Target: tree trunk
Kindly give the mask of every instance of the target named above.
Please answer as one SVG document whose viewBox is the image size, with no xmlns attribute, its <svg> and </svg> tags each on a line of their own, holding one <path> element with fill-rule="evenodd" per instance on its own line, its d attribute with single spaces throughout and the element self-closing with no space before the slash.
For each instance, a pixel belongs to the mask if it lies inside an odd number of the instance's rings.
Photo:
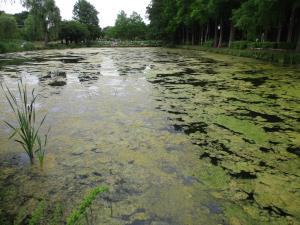
<svg viewBox="0 0 300 225">
<path fill-rule="evenodd" d="M 230 29 L 230 33 L 228 47 L 230 48 L 233 41 L 234 41 L 235 37 L 235 28 L 233 22 L 231 22 Z"/>
<path fill-rule="evenodd" d="M 290 16 L 288 29 L 287 42 L 292 42 L 292 38 L 293 32 L 294 22 L 295 14 L 297 6 L 297 5 L 296 1 L 293 5 L 291 14 Z"/>
<path fill-rule="evenodd" d="M 220 25 L 220 30 L 219 34 L 220 32 L 219 37 L 218 48 L 221 48 L 222 47 L 223 35 L 223 27 L 222 20 L 221 18 Z"/>
<path fill-rule="evenodd" d="M 300 52 L 300 30 L 299 28 L 298 35 L 298 39 L 296 48 L 296 52 Z"/>
<path fill-rule="evenodd" d="M 46 46 L 48 43 L 49 36 L 48 25 L 46 21 L 43 23 L 44 31 L 44 36 L 45 34 L 44 39 L 44 45 Z"/>
<path fill-rule="evenodd" d="M 280 20 L 279 22 L 277 34 L 276 42 L 279 44 L 281 40 L 282 26 L 282 24 Z"/>
<path fill-rule="evenodd" d="M 217 47 L 218 41 L 218 25 L 217 20 L 215 20 L 214 35 L 214 47 Z"/>
<path fill-rule="evenodd" d="M 183 25 L 182 30 L 182 44 L 185 44 L 185 30 Z"/>
<path fill-rule="evenodd" d="M 195 37 L 194 38 L 195 34 L 194 31 L 194 27 L 192 27 L 192 32 L 191 30 L 192 34 L 191 32 L 192 38 L 192 45 L 194 45 Z"/>
<path fill-rule="evenodd" d="M 45 32 L 44 43 L 44 45 L 47 46 L 49 39 L 49 35 L 47 29 Z"/>
<path fill-rule="evenodd" d="M 208 21 L 207 25 L 205 37 L 205 42 L 209 41 L 208 40 L 209 30 L 209 23 Z"/>
<path fill-rule="evenodd" d="M 188 46 L 189 42 L 189 31 L 187 27 L 186 32 L 186 43 Z"/>
<path fill-rule="evenodd" d="M 202 27 L 201 33 L 201 37 L 200 41 L 201 47 L 203 45 L 204 37 L 204 29 Z"/>
</svg>

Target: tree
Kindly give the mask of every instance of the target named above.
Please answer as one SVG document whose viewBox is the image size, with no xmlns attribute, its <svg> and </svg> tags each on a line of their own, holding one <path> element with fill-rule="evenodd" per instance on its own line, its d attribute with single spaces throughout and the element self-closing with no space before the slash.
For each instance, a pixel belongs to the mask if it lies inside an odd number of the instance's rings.
<svg viewBox="0 0 300 225">
<path fill-rule="evenodd" d="M 99 13 L 92 4 L 91 4 L 85 0 L 78 0 L 75 4 L 73 10 L 73 19 L 81 23 L 86 24 L 99 25 L 99 20 L 97 15 L 99 14 Z"/>
<path fill-rule="evenodd" d="M 85 0 L 78 0 L 75 4 L 73 10 L 73 19 L 83 24 L 86 24 L 88 28 L 90 35 L 90 39 L 94 40 L 98 38 L 101 34 L 101 29 L 99 26 L 99 22 L 98 15 L 99 13 L 94 6 Z"/>
<path fill-rule="evenodd" d="M 29 15 L 25 21 L 24 30 L 23 28 L 24 35 L 26 40 L 33 41 L 42 40 L 44 36 L 43 32 L 42 27 L 41 21 L 37 20 L 36 17 L 31 14 L 29 14 Z"/>
<path fill-rule="evenodd" d="M 65 43 L 68 44 L 73 42 L 77 43 L 85 41 L 90 37 L 89 30 L 88 31 L 87 25 L 81 23 L 77 21 L 62 21 L 60 25 L 59 36 L 62 42 L 62 44 L 65 39 Z"/>
<path fill-rule="evenodd" d="M 42 31 L 44 35 L 44 43 L 46 46 L 49 40 L 49 32 L 50 28 L 53 30 L 57 30 L 59 24 L 61 20 L 60 11 L 59 9 L 55 4 L 54 0 L 27 0 L 25 1 L 25 5 L 29 10 L 30 8 L 30 12 L 35 18 L 37 20 L 42 24 Z"/>
<path fill-rule="evenodd" d="M 0 15 L 0 39 L 10 39 L 15 37 L 17 33 L 17 23 L 15 17 L 8 15 L 4 13 Z"/>
<path fill-rule="evenodd" d="M 29 12 L 27 11 L 23 11 L 23 12 L 15 14 L 14 15 L 15 19 L 16 18 L 17 23 L 19 27 L 24 27 L 25 23 L 25 21 L 29 15 Z"/>
</svg>

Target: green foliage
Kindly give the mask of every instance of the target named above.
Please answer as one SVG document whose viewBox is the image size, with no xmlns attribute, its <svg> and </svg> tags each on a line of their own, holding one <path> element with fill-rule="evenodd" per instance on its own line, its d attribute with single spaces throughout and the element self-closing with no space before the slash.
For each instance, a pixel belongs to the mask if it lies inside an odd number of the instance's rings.
<svg viewBox="0 0 300 225">
<path fill-rule="evenodd" d="M 25 25 L 25 21 L 29 15 L 29 12 L 27 11 L 22 11 L 24 12 L 14 14 L 14 16 L 16 19 L 16 21 L 19 27 L 23 27 Z"/>
<path fill-rule="evenodd" d="M 73 10 L 73 18 L 77 21 L 84 24 L 96 25 L 97 26 L 99 25 L 98 12 L 92 4 L 85 0 L 78 0 L 75 4 Z"/>
<path fill-rule="evenodd" d="M 45 201 L 41 201 L 35 209 L 31 215 L 31 217 L 29 221 L 29 225 L 39 225 L 44 215 L 44 210 L 45 212 L 46 206 Z"/>
<path fill-rule="evenodd" d="M 44 35 L 43 33 L 41 21 L 37 19 L 38 18 L 31 14 L 29 14 L 25 21 L 24 34 L 26 40 L 33 41 L 42 40 Z"/>
<path fill-rule="evenodd" d="M 26 42 L 22 44 L 23 49 L 26 51 L 31 51 L 36 49 L 35 45 L 33 43 L 29 42 Z"/>
<path fill-rule="evenodd" d="M 90 193 L 86 195 L 80 204 L 78 208 L 78 209 L 73 210 L 71 214 L 67 219 L 67 225 L 76 225 L 85 214 L 87 209 L 88 209 L 99 194 L 106 192 L 108 192 L 108 188 L 104 187 L 98 187 L 94 189 L 90 192 Z"/>
<path fill-rule="evenodd" d="M 49 40 L 49 36 L 50 28 L 51 28 L 53 34 L 57 33 L 58 29 L 58 26 L 61 20 L 60 12 L 59 8 L 55 5 L 55 1 L 53 0 L 27 0 L 25 1 L 25 5 L 29 10 L 30 8 L 30 14 L 34 17 L 35 23 L 33 24 L 39 24 L 43 35 L 44 37 L 45 44 L 47 44 Z"/>
<path fill-rule="evenodd" d="M 78 0 L 75 4 L 73 10 L 73 19 L 87 26 L 89 33 L 88 39 L 93 40 L 95 40 L 100 37 L 101 33 L 101 30 L 99 26 L 99 20 L 97 15 L 99 14 L 95 7 L 91 4 L 85 0 Z"/>
<path fill-rule="evenodd" d="M 31 93 L 31 98 L 29 97 L 28 92 L 27 86 L 21 80 L 18 84 L 18 95 L 14 95 L 10 89 L 6 85 L 4 86 L 1 82 L 1 87 L 8 102 L 10 106 L 14 113 L 17 120 L 17 126 L 5 121 L 6 125 L 11 128 L 13 132 L 9 138 L 10 139 L 17 135 L 20 137 L 14 140 L 21 145 L 29 157 L 31 163 L 32 165 L 34 161 L 34 155 L 37 155 L 41 166 L 43 165 L 43 162 L 45 150 L 44 148 L 46 144 L 48 134 L 45 135 L 44 145 L 42 145 L 41 139 L 39 133 L 41 127 L 46 119 L 46 114 L 38 124 L 36 121 L 36 114 L 35 103 L 38 96 L 34 92 L 34 88 Z"/>
<path fill-rule="evenodd" d="M 10 15 L 5 14 L 1 14 L 0 17 L 0 40 L 11 39 L 15 37 L 16 37 L 17 33 L 17 23 L 15 17 L 14 17 Z"/>
<path fill-rule="evenodd" d="M 245 49 L 247 48 L 249 43 L 251 42 L 247 41 L 234 41 L 236 42 L 232 42 L 230 47 L 234 49 Z"/>
<path fill-rule="evenodd" d="M 66 44 L 73 43 L 71 42 L 79 43 L 87 40 L 90 34 L 88 30 L 87 25 L 81 23 L 77 21 L 62 21 L 60 25 L 59 36 L 60 39 L 66 41 Z"/>
<path fill-rule="evenodd" d="M 108 27 L 103 30 L 105 39 L 112 39 L 131 40 L 144 40 L 146 37 L 146 33 L 147 27 L 142 18 L 138 13 L 134 12 L 128 17 L 124 11 L 121 11 L 118 15 L 114 27 Z"/>
<path fill-rule="evenodd" d="M 213 42 L 214 41 L 211 40 L 207 41 L 204 43 L 203 44 L 204 47 L 213 47 Z"/>
<path fill-rule="evenodd" d="M 292 50 L 296 48 L 296 43 L 291 43 L 283 42 L 279 42 L 281 43 L 277 43 L 277 49 L 281 49 Z"/>
</svg>

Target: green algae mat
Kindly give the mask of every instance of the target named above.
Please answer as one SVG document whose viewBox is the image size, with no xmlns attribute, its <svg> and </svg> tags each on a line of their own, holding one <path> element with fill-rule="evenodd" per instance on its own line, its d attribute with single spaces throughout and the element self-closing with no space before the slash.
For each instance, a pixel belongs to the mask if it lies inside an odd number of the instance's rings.
<svg viewBox="0 0 300 225">
<path fill-rule="evenodd" d="M 82 220 L 81 224 L 133 225 L 295 225 L 300 223 L 300 67 L 282 67 L 248 59 L 184 50 L 157 48 L 91 48 L 83 49 L 41 51 L 0 55 L 0 82 L 5 82 L 13 91 L 17 91 L 17 81 L 21 78 L 31 87 L 41 94 L 36 108 L 39 115 L 48 114 L 46 125 L 51 127 L 44 170 L 30 166 L 29 161 L 19 145 L 8 139 L 10 131 L 4 123 L 0 123 L 0 224 L 65 224 L 66 219 L 91 189 L 100 186 L 108 186 L 109 192 L 102 195 L 92 203 L 88 220 Z M 0 99 L 0 119 L 14 123 L 13 115 L 2 93 Z"/>
</svg>

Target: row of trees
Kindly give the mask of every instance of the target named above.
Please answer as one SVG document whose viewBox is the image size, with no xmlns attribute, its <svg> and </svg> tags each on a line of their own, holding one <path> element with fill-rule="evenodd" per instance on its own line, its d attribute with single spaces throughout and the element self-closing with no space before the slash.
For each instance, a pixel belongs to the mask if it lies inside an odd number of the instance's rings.
<svg viewBox="0 0 300 225">
<path fill-rule="evenodd" d="M 209 40 L 213 40 L 214 47 L 220 47 L 226 43 L 230 46 L 233 40 L 270 41 L 280 43 L 280 42 L 297 43 L 297 50 L 300 50 L 300 0 L 153 0 L 147 9 L 148 15 L 151 22 L 150 27 L 153 38 L 162 39 L 175 43 L 180 43 L 201 44 Z"/>
<path fill-rule="evenodd" d="M 110 39 L 132 40 L 136 40 L 136 39 L 140 40 L 146 38 L 147 31 L 147 27 L 142 18 L 137 12 L 133 12 L 128 18 L 127 14 L 123 11 L 121 11 L 117 16 L 117 18 L 115 22 L 115 26 L 111 27 L 107 27 L 103 29 L 103 31 L 105 38 Z"/>
<path fill-rule="evenodd" d="M 55 40 L 60 39 L 66 43 L 74 42 L 78 43 L 78 42 L 97 39 L 101 34 L 101 30 L 99 26 L 98 12 L 95 7 L 85 0 L 78 0 L 75 4 L 73 10 L 73 21 L 61 21 L 60 10 L 56 5 L 54 0 L 24 0 L 23 3 L 25 7 L 30 11 L 28 12 L 23 12 L 18 14 L 12 15 L 5 14 L 4 12 L 0 12 L 0 40 L 6 39 L 21 38 L 31 41 L 44 40 L 45 44 L 47 44 L 49 40 Z"/>
</svg>

